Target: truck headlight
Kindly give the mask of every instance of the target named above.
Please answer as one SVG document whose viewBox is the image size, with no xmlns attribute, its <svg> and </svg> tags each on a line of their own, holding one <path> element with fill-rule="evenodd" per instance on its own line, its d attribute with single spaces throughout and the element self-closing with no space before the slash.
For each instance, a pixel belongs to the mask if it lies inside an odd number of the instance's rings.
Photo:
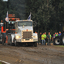
<svg viewBox="0 0 64 64">
<path fill-rule="evenodd" d="M 37 36 L 32 36 L 35 38 L 37 38 Z"/>
<path fill-rule="evenodd" d="M 17 35 L 16 38 L 17 39 L 19 39 L 21 37 Z"/>
</svg>

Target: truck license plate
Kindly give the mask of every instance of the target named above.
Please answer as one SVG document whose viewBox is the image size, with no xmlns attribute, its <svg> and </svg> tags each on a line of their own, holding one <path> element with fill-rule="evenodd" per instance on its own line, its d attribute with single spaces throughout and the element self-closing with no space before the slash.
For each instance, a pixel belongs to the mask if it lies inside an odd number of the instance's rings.
<svg viewBox="0 0 64 64">
<path fill-rule="evenodd" d="M 28 40 L 30 39 L 25 39 Z"/>
</svg>

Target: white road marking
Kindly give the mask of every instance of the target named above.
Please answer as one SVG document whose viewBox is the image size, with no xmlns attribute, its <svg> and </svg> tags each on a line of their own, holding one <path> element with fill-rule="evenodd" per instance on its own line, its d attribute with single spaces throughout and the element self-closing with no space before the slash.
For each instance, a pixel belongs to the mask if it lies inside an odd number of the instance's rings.
<svg viewBox="0 0 64 64">
<path fill-rule="evenodd" d="M 5 61 L 0 60 L 0 62 L 6 63 L 7 64 L 11 64 Z"/>
</svg>

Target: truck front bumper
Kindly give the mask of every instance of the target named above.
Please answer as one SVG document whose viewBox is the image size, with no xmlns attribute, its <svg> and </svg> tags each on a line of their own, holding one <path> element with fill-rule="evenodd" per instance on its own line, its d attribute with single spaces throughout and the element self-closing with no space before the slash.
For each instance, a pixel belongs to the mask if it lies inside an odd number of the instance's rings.
<svg viewBox="0 0 64 64">
<path fill-rule="evenodd" d="M 37 42 L 39 40 L 35 39 L 16 39 L 16 42 Z"/>
<path fill-rule="evenodd" d="M 33 39 L 21 39 L 21 42 L 33 42 Z"/>
<path fill-rule="evenodd" d="M 38 39 L 33 39 L 34 42 L 38 42 Z"/>
<path fill-rule="evenodd" d="M 21 39 L 16 39 L 16 42 L 21 42 Z"/>
</svg>

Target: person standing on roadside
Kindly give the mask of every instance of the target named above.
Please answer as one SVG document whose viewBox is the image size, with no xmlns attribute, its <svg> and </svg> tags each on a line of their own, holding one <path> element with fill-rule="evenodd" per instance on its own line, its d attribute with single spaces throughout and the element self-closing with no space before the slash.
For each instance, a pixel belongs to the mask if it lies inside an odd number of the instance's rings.
<svg viewBox="0 0 64 64">
<path fill-rule="evenodd" d="M 7 46 L 8 43 L 8 36 L 6 34 L 6 41 L 5 42 Z"/>
<path fill-rule="evenodd" d="M 61 34 L 60 30 L 58 35 L 60 36 Z"/>
<path fill-rule="evenodd" d="M 41 35 L 42 45 L 45 44 L 45 40 L 44 33 Z"/>
<path fill-rule="evenodd" d="M 55 38 L 56 36 L 56 31 L 55 33 Z"/>
<path fill-rule="evenodd" d="M 53 34 L 52 41 L 54 40 L 55 36 L 55 34 Z"/>
<path fill-rule="evenodd" d="M 45 39 L 45 43 L 46 43 L 46 31 L 44 34 Z M 45 45 L 46 44 L 44 44 L 44 45 Z"/>
<path fill-rule="evenodd" d="M 41 36 L 42 34 L 40 31 L 40 43 L 42 44 Z"/>
<path fill-rule="evenodd" d="M 51 40 L 51 35 L 49 31 L 47 36 L 48 42 L 48 46 L 50 44 Z"/>
<path fill-rule="evenodd" d="M 51 37 L 52 37 L 49 31 L 48 33 L 50 36 L 50 40 L 51 42 Z"/>
<path fill-rule="evenodd" d="M 55 36 L 57 37 L 58 35 L 58 31 Z"/>
</svg>

